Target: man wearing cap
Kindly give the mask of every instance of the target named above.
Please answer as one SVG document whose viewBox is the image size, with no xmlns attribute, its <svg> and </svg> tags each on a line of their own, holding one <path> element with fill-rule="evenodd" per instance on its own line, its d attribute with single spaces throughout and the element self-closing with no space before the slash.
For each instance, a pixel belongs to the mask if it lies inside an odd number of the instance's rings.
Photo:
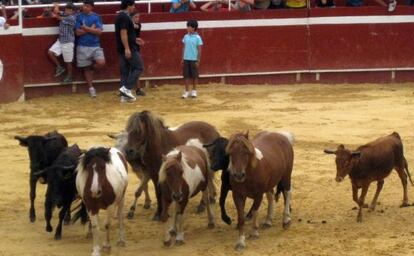
<svg viewBox="0 0 414 256">
<path fill-rule="evenodd" d="M 121 102 L 132 102 L 136 100 L 135 96 L 132 94 L 132 90 L 135 86 L 139 77 L 143 70 L 143 63 L 137 47 L 135 30 L 133 22 L 130 16 L 135 10 L 135 0 L 121 0 L 121 9 L 115 21 L 115 32 L 117 47 L 117 51 L 119 56 L 121 77 L 120 82 L 121 82 L 119 91 L 121 95 Z"/>
<path fill-rule="evenodd" d="M 97 96 L 96 91 L 92 84 L 94 71 L 96 69 L 102 68 L 105 64 L 105 59 L 103 50 L 100 46 L 100 35 L 102 34 L 103 26 L 100 16 L 93 12 L 94 3 L 93 0 L 83 0 L 82 12 L 77 17 L 75 28 L 75 32 L 78 37 L 76 52 L 77 64 L 78 67 L 83 69 L 86 82 L 89 88 L 89 93 L 90 97 L 94 98 Z"/>
</svg>

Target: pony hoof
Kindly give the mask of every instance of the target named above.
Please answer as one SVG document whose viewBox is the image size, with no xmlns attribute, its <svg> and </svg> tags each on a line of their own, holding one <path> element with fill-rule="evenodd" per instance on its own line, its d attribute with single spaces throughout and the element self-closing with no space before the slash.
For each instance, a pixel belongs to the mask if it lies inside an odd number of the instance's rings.
<svg viewBox="0 0 414 256">
<path fill-rule="evenodd" d="M 205 210 L 205 205 L 201 204 L 197 206 L 197 208 L 196 213 L 199 214 L 204 212 Z"/>
<path fill-rule="evenodd" d="M 121 240 L 120 239 L 117 243 L 117 246 L 120 247 L 125 247 L 126 245 L 125 241 Z"/>
<path fill-rule="evenodd" d="M 289 228 L 291 224 L 291 221 L 285 223 L 283 223 L 282 227 L 283 225 L 283 229 L 285 229 L 285 230 Z"/>
<path fill-rule="evenodd" d="M 173 229 L 169 231 L 169 234 L 172 236 L 176 236 L 177 234 L 176 230 Z"/>
<path fill-rule="evenodd" d="M 164 241 L 164 246 L 167 247 L 171 247 L 172 243 L 172 240 L 167 240 L 169 241 Z"/>
<path fill-rule="evenodd" d="M 103 245 L 102 248 L 103 253 L 104 252 L 108 252 L 108 254 L 111 250 L 111 245 Z"/>
<path fill-rule="evenodd" d="M 143 207 L 145 209 L 150 209 L 151 205 L 151 202 L 147 203 L 145 203 Z"/>
<path fill-rule="evenodd" d="M 252 219 L 252 214 L 250 211 L 245 217 L 246 220 L 249 221 Z"/>
<path fill-rule="evenodd" d="M 235 250 L 238 251 L 242 251 L 246 248 L 245 244 L 239 243 L 237 243 L 235 247 Z"/>
<path fill-rule="evenodd" d="M 53 231 L 53 227 L 51 226 L 46 226 L 46 231 L 48 232 L 52 232 Z"/>
<path fill-rule="evenodd" d="M 221 217 L 224 222 L 229 225 L 231 225 L 232 221 L 230 217 L 226 215 L 222 215 L 222 217 Z"/>
<path fill-rule="evenodd" d="M 362 216 L 358 216 L 357 218 L 357 222 L 360 223 L 362 223 Z"/>
<path fill-rule="evenodd" d="M 401 204 L 400 208 L 402 208 L 410 206 L 411 205 L 406 202 L 405 202 Z"/>
<path fill-rule="evenodd" d="M 215 223 L 209 223 L 208 225 L 208 229 L 214 229 L 215 227 Z"/>
<path fill-rule="evenodd" d="M 248 238 L 251 240 L 255 240 L 259 238 L 259 232 L 256 230 L 250 233 Z"/>
<path fill-rule="evenodd" d="M 184 240 L 176 240 L 175 245 L 180 246 L 185 244 Z"/>
<path fill-rule="evenodd" d="M 61 240 L 61 234 L 56 234 L 55 233 L 54 240 L 59 241 L 57 240 Z"/>
<path fill-rule="evenodd" d="M 36 218 L 36 216 L 30 216 L 30 222 L 33 223 L 35 222 Z"/>
<path fill-rule="evenodd" d="M 134 215 L 134 211 L 129 211 L 127 215 L 128 220 L 129 219 L 133 219 Z"/>
<path fill-rule="evenodd" d="M 272 224 L 270 223 L 264 222 L 266 223 L 264 223 L 261 225 L 262 229 L 268 229 L 272 227 Z"/>
</svg>

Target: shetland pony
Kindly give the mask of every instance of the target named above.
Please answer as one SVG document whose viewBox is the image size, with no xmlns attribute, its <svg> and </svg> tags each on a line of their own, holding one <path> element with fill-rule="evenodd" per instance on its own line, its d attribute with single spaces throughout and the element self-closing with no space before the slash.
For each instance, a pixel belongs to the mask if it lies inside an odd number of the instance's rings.
<svg viewBox="0 0 414 256">
<path fill-rule="evenodd" d="M 240 133 L 233 135 L 230 139 L 226 151 L 229 155 L 230 161 L 229 167 L 230 177 L 230 182 L 233 194 L 233 199 L 237 209 L 238 219 L 239 238 L 236 244 L 235 250 L 241 250 L 245 248 L 245 242 L 244 223 L 245 219 L 244 212 L 246 197 L 253 198 L 252 215 L 252 223 L 253 229 L 249 236 L 252 238 L 259 238 L 257 215 L 265 192 L 269 203 L 265 225 L 271 227 L 273 214 L 273 188 L 277 185 L 282 188 L 285 197 L 285 201 L 283 217 L 283 227 L 286 228 L 290 225 L 291 176 L 293 165 L 293 151 L 291 141 L 283 134 L 263 131 L 257 134 L 252 141 L 249 141 L 248 132 L 244 134 Z"/>
<path fill-rule="evenodd" d="M 93 249 L 92 256 L 100 255 L 100 246 L 99 231 L 98 214 L 100 209 L 107 209 L 107 215 L 105 224 L 106 238 L 102 248 L 108 252 L 111 248 L 109 238 L 110 230 L 110 222 L 112 217 L 111 213 L 113 206 L 117 205 L 117 216 L 119 224 L 119 235 L 118 246 L 125 246 L 123 219 L 123 214 L 124 196 L 128 181 L 127 170 L 127 164 L 121 152 L 114 148 L 108 148 L 99 147 L 88 150 L 81 158 L 77 169 L 76 184 L 77 190 L 85 205 L 89 215 L 92 227 L 93 243 Z"/>
<path fill-rule="evenodd" d="M 139 185 L 135 192 L 135 198 L 134 202 L 131 207 L 134 210 L 130 212 L 128 214 L 128 218 L 132 218 L 133 216 L 133 211 L 134 211 L 135 211 L 135 207 L 139 198 L 144 191 L 145 195 L 145 199 L 143 208 L 145 209 L 149 209 L 151 205 L 151 199 L 148 190 L 148 186 L 149 176 L 145 174 L 139 166 L 130 166 L 132 167 L 132 171 L 136 174 L 140 181 Z M 121 151 L 124 155 L 125 153 L 125 147 L 127 143 L 128 135 L 125 131 L 115 135 L 113 134 L 108 134 L 108 138 L 109 137 L 116 140 L 115 146 L 114 147 Z"/>
<path fill-rule="evenodd" d="M 157 210 L 152 220 L 159 220 L 162 208 L 161 197 L 161 192 L 158 186 L 158 175 L 162 162 L 162 155 L 168 153 L 175 147 L 179 145 L 184 145 L 190 138 L 199 139 L 204 145 L 213 142 L 220 135 L 213 126 L 207 123 L 198 121 L 194 121 L 183 124 L 176 128 L 169 128 L 165 126 L 163 120 L 148 111 L 134 113 L 130 116 L 125 129 L 128 134 L 128 141 L 125 149 L 127 161 L 135 168 L 141 168 L 145 174 L 153 181 L 156 192 L 157 202 Z M 211 196 L 215 197 L 215 188 L 213 182 L 209 182 L 210 190 L 214 191 Z M 131 207 L 128 215 L 132 218 L 135 208 L 135 202 Z M 214 176 L 212 173 L 210 179 Z"/>
<path fill-rule="evenodd" d="M 214 228 L 214 218 L 209 199 L 209 194 L 208 183 L 210 182 L 209 175 L 209 165 L 207 152 L 202 146 L 198 139 L 194 139 L 189 141 L 186 145 L 178 146 L 165 157 L 159 173 L 159 181 L 162 192 L 162 208 L 161 221 L 166 222 L 168 218 L 168 210 L 171 203 L 174 202 L 174 207 L 171 227 L 166 230 L 164 246 L 172 246 L 172 237 L 175 236 L 175 244 L 180 245 L 184 243 L 183 218 L 184 211 L 187 205 L 189 198 L 193 197 L 202 191 L 202 199 L 207 207 L 208 223 L 208 228 Z"/>
</svg>

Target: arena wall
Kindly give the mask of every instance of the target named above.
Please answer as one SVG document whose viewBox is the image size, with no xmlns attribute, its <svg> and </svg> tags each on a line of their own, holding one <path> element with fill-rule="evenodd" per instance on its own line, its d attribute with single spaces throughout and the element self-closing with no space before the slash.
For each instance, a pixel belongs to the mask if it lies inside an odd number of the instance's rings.
<svg viewBox="0 0 414 256">
<path fill-rule="evenodd" d="M 223 82 L 235 84 L 252 83 L 348 83 L 373 82 L 378 83 L 414 81 L 414 48 L 411 43 L 414 36 L 414 8 L 400 5 L 392 15 L 380 7 L 340 8 L 328 9 L 318 8 L 294 10 L 269 10 L 244 13 L 235 12 L 209 13 L 192 12 L 183 14 L 155 13 L 141 15 L 143 26 L 142 38 L 147 42 L 142 51 L 146 69 L 141 79 L 150 83 L 180 83 L 180 61 L 182 50 L 181 39 L 186 32 L 184 23 L 191 18 L 199 19 L 200 27 L 199 32 L 205 43 L 202 50 L 201 75 L 204 82 Z M 54 69 L 46 54 L 47 50 L 57 38 L 57 22 L 53 19 L 25 19 L 22 31 L 16 26 L 7 31 L 0 32 L 0 59 L 3 64 L 3 76 L 0 81 L 0 102 L 8 102 L 24 98 L 29 99 L 35 97 L 85 91 L 81 74 L 77 72 L 74 86 L 62 86 L 53 75 Z M 98 90 L 115 89 L 119 80 L 118 61 L 115 44 L 114 25 L 115 14 L 103 14 L 102 18 L 105 25 L 101 41 L 105 52 L 107 64 L 103 70 L 97 72 L 95 77 Z M 160 6 L 154 6 L 155 10 L 168 8 Z"/>
</svg>

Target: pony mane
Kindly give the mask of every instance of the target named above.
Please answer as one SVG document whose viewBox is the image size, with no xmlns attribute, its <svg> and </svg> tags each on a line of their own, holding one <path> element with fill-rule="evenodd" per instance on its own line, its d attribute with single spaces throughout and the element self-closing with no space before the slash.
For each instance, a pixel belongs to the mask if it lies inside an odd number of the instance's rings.
<svg viewBox="0 0 414 256">
<path fill-rule="evenodd" d="M 81 158 L 79 164 L 79 165 L 81 168 L 81 170 L 85 170 L 88 165 L 94 158 L 98 158 L 102 159 L 105 163 L 109 163 L 111 162 L 110 153 L 110 148 L 98 147 L 93 147 L 87 151 Z"/>
<path fill-rule="evenodd" d="M 166 160 L 164 161 L 163 162 L 160 168 L 159 175 L 159 184 L 163 183 L 166 179 L 166 170 L 169 166 L 170 163 L 174 157 L 178 155 L 180 151 L 177 149 L 175 148 L 169 152 L 166 156 Z M 184 153 L 182 151 L 182 156 L 180 164 L 183 165 L 185 162 L 186 164 L 186 157 Z"/>
<path fill-rule="evenodd" d="M 253 167 L 251 168 L 255 168 L 257 163 L 257 154 L 256 149 L 250 141 L 241 133 L 237 133 L 230 137 L 229 142 L 226 148 L 226 152 L 229 153 L 236 142 L 241 142 L 243 145 L 253 156 L 251 159 L 250 164 Z"/>
</svg>

